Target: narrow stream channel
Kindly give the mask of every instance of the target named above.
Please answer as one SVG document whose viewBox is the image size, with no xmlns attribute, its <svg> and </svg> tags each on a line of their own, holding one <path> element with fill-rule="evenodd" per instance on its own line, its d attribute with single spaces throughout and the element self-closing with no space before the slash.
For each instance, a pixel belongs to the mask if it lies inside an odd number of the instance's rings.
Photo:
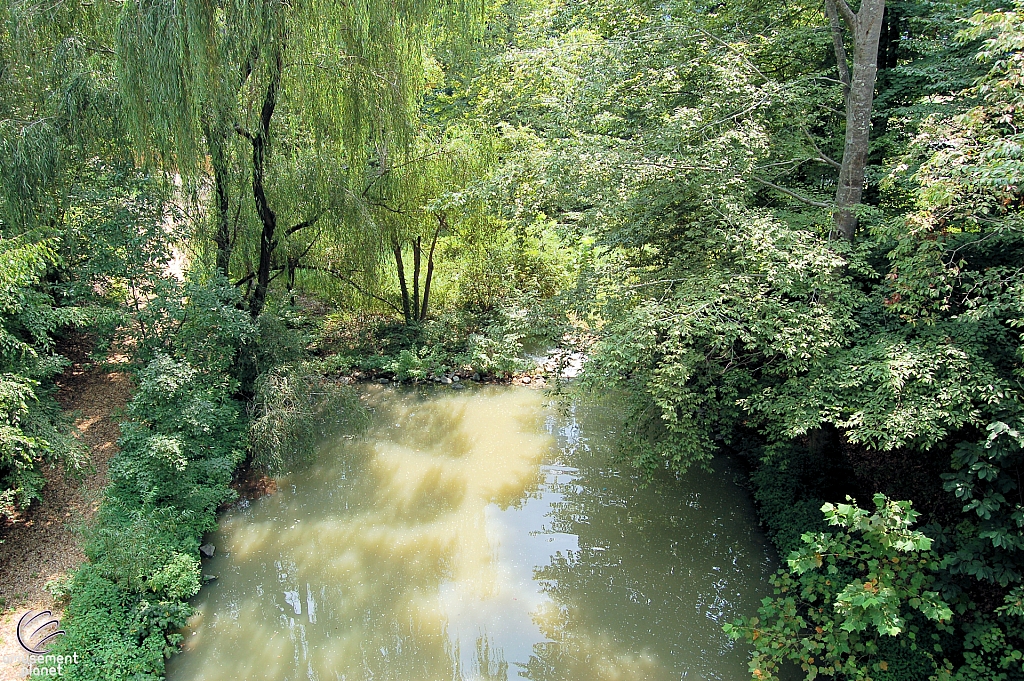
<svg viewBox="0 0 1024 681">
<path fill-rule="evenodd" d="M 543 392 L 507 387 L 400 389 L 366 387 L 373 417 L 365 434 L 329 439 L 306 466 L 279 481 L 279 493 L 227 512 L 213 541 L 218 550 L 203 572 L 219 577 L 195 598 L 198 611 L 182 652 L 170 661 L 169 681 L 269 680 L 273 681 L 511 679 L 584 681 L 695 679 L 742 681 L 749 678 L 746 649 L 730 641 L 721 630 L 722 623 L 755 611 L 774 563 L 747 496 L 723 461 L 712 476 L 694 471 L 678 482 L 667 477 L 644 487 L 635 473 L 613 462 L 614 408 L 592 408 L 565 414 L 545 405 Z"/>
</svg>

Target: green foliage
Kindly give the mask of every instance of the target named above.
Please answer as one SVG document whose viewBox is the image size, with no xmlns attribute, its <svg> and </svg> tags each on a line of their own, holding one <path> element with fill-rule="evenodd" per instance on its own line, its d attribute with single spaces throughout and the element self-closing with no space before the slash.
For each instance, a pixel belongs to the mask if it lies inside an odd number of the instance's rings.
<svg viewBox="0 0 1024 681">
<path fill-rule="evenodd" d="M 523 358 L 523 350 L 527 343 L 551 342 L 557 338 L 558 324 L 552 325 L 552 320 L 557 320 L 557 315 L 545 314 L 545 306 L 540 302 L 527 296 L 517 300 L 507 300 L 488 317 L 486 326 L 468 336 L 465 354 L 457 359 L 474 371 L 486 376 L 506 377 L 529 368 L 529 362 Z"/>
<path fill-rule="evenodd" d="M 141 353 L 152 358 L 138 370 L 137 389 L 121 425 L 120 451 L 107 468 L 110 480 L 94 526 L 88 531 L 86 550 L 89 560 L 63 588 L 69 603 L 62 622 L 68 634 L 57 644 L 60 650 L 79 653 L 82 661 L 67 673 L 74 679 L 162 679 L 165 659 L 175 650 L 182 637 L 171 632 L 183 626 L 191 610 L 185 601 L 199 591 L 201 580 L 198 548 L 202 535 L 215 529 L 217 507 L 235 497 L 229 486 L 235 467 L 245 455 L 245 419 L 242 405 L 233 398 L 232 354 L 252 332 L 251 321 L 225 301 L 225 288 L 216 279 L 206 284 L 194 280 L 182 285 L 163 281 L 156 289 L 166 295 L 150 299 L 138 322 L 147 332 Z"/>
<path fill-rule="evenodd" d="M 910 445 L 926 450 L 966 427 L 982 425 L 982 407 L 998 402 L 1010 387 L 984 359 L 946 336 L 938 337 L 926 330 L 908 329 L 898 334 L 882 332 L 865 342 L 823 358 L 806 373 L 795 377 L 778 387 L 771 386 L 743 402 L 752 414 L 762 417 L 776 429 L 779 438 L 801 436 L 822 422 L 829 422 L 843 429 L 853 442 L 884 450 Z"/>
<path fill-rule="evenodd" d="M 25 508 L 33 499 L 38 498 L 38 490 L 42 487 L 43 478 L 36 468 L 37 458 L 45 444 L 25 433 L 21 422 L 29 415 L 29 402 L 35 400 L 34 383 L 12 374 L 5 374 L 0 379 L 0 407 L 5 418 L 0 424 L 0 468 L 3 472 L 3 490 L 0 494 L 0 513 L 9 514 L 17 508 Z"/>
<path fill-rule="evenodd" d="M 67 361 L 54 353 L 54 334 L 64 328 L 82 323 L 86 315 L 78 308 L 58 308 L 43 290 L 42 279 L 58 259 L 50 242 L 24 243 L 19 240 L 0 240 L 0 516 L 9 516 L 38 499 L 44 480 L 37 466 L 44 459 L 63 461 L 72 470 L 82 465 L 84 456 L 82 449 L 70 436 L 49 394 L 53 377 L 65 368 Z"/>
<path fill-rule="evenodd" d="M 474 371 L 486 376 L 492 375 L 504 378 L 524 369 L 528 366 L 521 356 L 522 347 L 521 334 L 500 323 L 490 325 L 480 333 L 470 335 L 465 361 Z"/>
<path fill-rule="evenodd" d="M 336 432 L 337 427 L 344 425 L 354 427 L 366 415 L 354 389 L 325 378 L 306 364 L 279 366 L 261 376 L 257 383 L 253 406 L 254 414 L 249 433 L 254 463 L 271 472 L 281 472 L 302 461 L 327 431 Z"/>
<path fill-rule="evenodd" d="M 396 380 L 404 381 L 409 380 L 418 381 L 428 378 L 427 363 L 423 360 L 415 353 L 408 349 L 402 349 L 395 360 L 386 368 L 394 374 Z"/>
<path fill-rule="evenodd" d="M 463 94 L 466 109 L 500 129 L 514 150 L 501 174 L 507 183 L 504 217 L 517 226 L 549 221 L 564 243 L 577 247 L 579 279 L 572 311 L 599 335 L 583 379 L 591 389 L 625 388 L 631 404 L 623 429 L 623 454 L 639 466 L 681 472 L 731 448 L 755 450 L 752 481 L 764 524 L 778 545 L 814 561 L 775 578 L 780 597 L 767 604 L 773 628 L 748 628 L 762 661 L 797 660 L 808 673 L 852 678 L 1018 678 L 1021 559 L 1021 451 L 1022 275 L 1020 129 L 1022 8 L 1020 3 L 889 1 L 882 41 L 868 178 L 855 244 L 830 242 L 829 215 L 846 117 L 830 32 L 819 3 L 600 3 L 578 0 L 549 7 L 503 4 L 490 58 Z M 868 451 L 875 462 L 908 455 L 925 471 L 932 489 L 906 488 L 926 500 L 932 548 L 908 528 L 915 515 L 903 502 L 885 502 L 874 514 L 832 505 L 831 520 L 847 530 L 826 538 L 816 509 L 848 492 L 869 493 L 870 471 L 858 470 Z M 825 431 L 836 435 L 825 447 L 810 446 Z M 954 613 L 933 597 L 941 589 Z M 760 676 L 775 669 L 754 665 Z"/>
<path fill-rule="evenodd" d="M 50 652 L 57 654 L 78 653 L 79 663 L 65 667 L 65 678 L 77 680 L 118 678 L 156 681 L 163 678 L 166 660 L 181 641 L 181 634 L 168 633 L 184 626 L 191 610 L 187 604 L 171 601 L 160 601 L 127 593 L 116 584 L 106 579 L 90 564 L 86 564 L 77 571 L 69 587 L 73 595 L 65 611 L 63 621 L 67 634 L 59 639 Z"/>
<path fill-rule="evenodd" d="M 946 627 L 954 613 L 933 588 L 941 561 L 932 549 L 932 540 L 920 531 L 910 529 L 919 515 L 908 502 L 894 502 L 877 493 L 874 513 L 851 504 L 826 504 L 821 508 L 829 524 L 840 529 L 836 533 L 806 533 L 802 536 L 803 546 L 788 556 L 788 569 L 781 570 L 771 579 L 776 597 L 763 599 L 757 618 L 745 619 L 726 627 L 732 637 L 747 639 L 756 649 L 750 664 L 753 676 L 760 679 L 776 678 L 784 660 L 798 663 L 810 680 L 819 674 L 865 680 L 888 668 L 888 661 L 878 659 L 879 639 L 904 633 L 923 647 L 926 642 L 915 638 L 921 627 L 913 622 L 920 617 Z M 942 667 L 942 661 L 933 658 L 932 676 Z"/>
<path fill-rule="evenodd" d="M 960 532 L 961 539 L 949 559 L 950 570 L 955 574 L 964 574 L 1005 587 L 1019 583 L 1023 577 L 1020 564 L 1024 540 L 1021 536 L 1021 529 L 1024 525 L 1024 507 L 1021 503 L 1016 472 L 1024 461 L 1023 443 L 1020 431 L 1002 422 L 994 422 L 988 426 L 989 436 L 983 443 L 961 442 L 953 453 L 952 472 L 943 475 L 946 490 L 952 492 L 963 505 L 962 510 L 972 520 L 965 520 L 971 532 Z M 1015 597 L 1011 592 L 1006 601 L 1012 603 Z"/>
<path fill-rule="evenodd" d="M 55 353 L 60 336 L 72 329 L 111 330 L 125 282 L 152 272 L 164 252 L 163 187 L 138 170 L 124 153 L 127 144 L 112 88 L 110 54 L 90 47 L 108 42 L 100 6 L 46 6 L 6 3 L 0 9 L 0 370 L 5 398 L 0 413 L 0 515 L 9 515 L 36 498 L 43 480 L 37 465 L 44 459 L 60 461 L 73 470 L 83 464 L 86 452 L 72 437 L 52 397 L 54 378 L 68 363 Z M 101 347 L 108 339 L 96 338 Z"/>
<path fill-rule="evenodd" d="M 642 277 L 616 295 L 613 319 L 604 330 L 587 373 L 593 385 L 620 384 L 635 392 L 627 448 L 633 461 L 651 468 L 665 462 L 679 471 L 709 461 L 720 443 L 730 443 L 745 400 L 759 400 L 772 384 L 803 373 L 840 345 L 853 325 L 849 309 L 859 300 L 842 271 L 843 259 L 804 230 L 793 230 L 767 216 L 748 214 L 742 229 L 711 218 L 700 218 L 691 228 L 703 235 L 702 251 L 712 238 L 719 243 L 703 256 L 698 252 L 689 253 L 657 271 L 656 277 Z"/>
<path fill-rule="evenodd" d="M 826 527 L 820 510 L 823 503 L 824 490 L 816 489 L 817 485 L 835 475 L 836 471 L 829 469 L 827 463 L 806 448 L 791 445 L 777 448 L 775 452 L 769 454 L 758 451 L 753 452 L 757 467 L 751 474 L 754 500 L 757 504 L 762 525 L 782 556 L 788 555 L 802 546 L 802 535 L 809 531 L 824 531 Z"/>
<path fill-rule="evenodd" d="M 166 276 L 150 278 L 140 286 L 136 296 L 146 298 L 145 304 L 140 306 L 127 330 L 136 334 L 140 341 L 139 359 L 148 360 L 160 355 L 177 357 L 203 372 L 214 374 L 226 372 L 234 366 L 241 345 L 257 340 L 258 331 L 251 319 L 239 308 L 240 293 L 217 273 L 207 275 L 198 270 L 190 270 L 185 281 Z"/>
<path fill-rule="evenodd" d="M 312 344 L 318 353 L 331 353 L 310 365 L 326 375 L 338 375 L 354 369 L 392 376 L 400 381 L 422 381 L 456 371 L 467 371 L 503 378 L 533 366 L 523 356 L 526 347 L 549 347 L 558 342 L 565 330 L 564 318 L 557 309 L 558 298 L 540 299 L 533 294 L 504 298 L 498 306 L 484 312 L 446 311 L 418 325 L 398 324 L 376 318 L 361 320 L 341 315 L 325 320 L 319 339 Z"/>
<path fill-rule="evenodd" d="M 263 465 L 287 468 L 317 439 L 325 413 L 356 420 L 353 393 L 323 378 L 355 370 L 420 382 L 456 370 L 501 376 L 523 369 L 523 351 L 561 337 L 567 317 L 599 338 L 587 364 L 585 388 L 626 390 L 630 400 L 622 451 L 638 466 L 682 472 L 730 448 L 750 451 L 754 494 L 770 536 L 790 557 L 759 617 L 731 629 L 755 644 L 754 673 L 764 679 L 790 659 L 814 677 L 1021 679 L 1024 560 L 1024 420 L 1021 402 L 1024 314 L 1020 113 L 1024 88 L 1024 5 L 996 0 L 888 1 L 868 172 L 856 243 L 830 241 L 831 201 L 846 121 L 831 33 L 819 2 L 651 2 L 635 0 L 491 3 L 478 11 L 462 2 L 275 3 L 137 0 L 121 3 L 0 3 L 0 514 L 10 514 L 39 494 L 41 459 L 78 461 L 48 395 L 66 361 L 54 354 L 64 329 L 121 326 L 135 353 L 138 383 L 84 566 L 68 585 L 67 650 L 90 651 L 76 678 L 159 678 L 199 581 L 196 551 L 248 443 Z M 876 496 L 873 512 L 834 502 L 868 480 L 854 464 L 868 450 L 874 456 L 910 455 L 946 490 L 925 490 L 928 536 L 915 529 L 910 503 Z M 348 308 L 315 333 L 294 300 L 311 292 Z M 184 283 L 164 275 L 174 241 L 196 265 Z M 264 306 L 259 289 L 272 281 L 289 294 Z M 359 324 L 355 311 L 403 314 Z M 211 208 L 187 225 L 189 209 L 208 199 Z M 185 177 L 180 189 L 160 180 L 172 169 Z M 150 175 L 135 166 L 135 155 L 165 172 Z M 239 396 L 254 397 L 249 426 Z"/>
</svg>

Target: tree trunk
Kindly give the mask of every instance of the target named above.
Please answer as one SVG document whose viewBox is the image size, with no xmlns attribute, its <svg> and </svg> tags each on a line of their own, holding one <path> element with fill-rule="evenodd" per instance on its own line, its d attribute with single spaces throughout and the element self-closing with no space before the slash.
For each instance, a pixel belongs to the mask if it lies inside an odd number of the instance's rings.
<svg viewBox="0 0 1024 681">
<path fill-rule="evenodd" d="M 408 288 L 404 272 L 404 265 L 401 245 L 396 242 L 393 247 L 394 256 L 395 256 L 397 272 L 401 290 L 403 314 L 407 325 L 411 320 L 411 312 Z"/>
<path fill-rule="evenodd" d="M 419 285 L 421 257 L 421 237 L 417 237 L 412 244 L 413 249 L 414 265 L 413 290 L 413 320 L 421 320 L 420 311 Z"/>
<path fill-rule="evenodd" d="M 215 186 L 217 198 L 218 216 L 217 232 L 214 238 L 216 249 L 216 269 L 223 274 L 225 278 L 230 278 L 230 264 L 232 247 L 229 220 L 229 199 L 227 185 L 226 169 L 214 165 Z"/>
<path fill-rule="evenodd" d="M 843 31 L 837 8 L 834 2 L 830 0 L 826 0 L 825 5 L 826 15 L 829 21 L 837 64 L 838 76 L 843 85 L 844 101 L 848 99 L 851 81 Z"/>
<path fill-rule="evenodd" d="M 862 0 L 859 11 L 854 13 L 844 0 L 826 0 L 828 13 L 835 11 L 842 16 L 853 37 L 853 67 L 846 107 L 846 135 L 835 201 L 835 222 L 833 234 L 851 241 L 857 228 L 856 206 L 861 203 L 865 170 L 868 158 L 872 107 L 877 70 L 878 51 L 885 0 Z M 845 49 L 841 59 L 845 62 Z M 837 48 L 837 60 L 841 56 Z"/>
<path fill-rule="evenodd" d="M 215 129 L 208 124 L 204 124 L 204 132 L 213 173 L 217 215 L 217 227 L 213 238 L 216 249 L 216 269 L 226 277 L 230 276 L 231 241 L 230 224 L 229 180 L 226 153 L 227 142 L 226 138 L 227 132 L 221 128 Z"/>
<path fill-rule="evenodd" d="M 290 303 L 293 308 L 295 305 L 295 300 L 294 289 L 296 281 L 296 272 L 299 259 L 289 256 L 287 263 L 287 288 L 290 298 Z"/>
<path fill-rule="evenodd" d="M 250 137 L 253 151 L 252 160 L 253 169 L 252 188 L 257 212 L 262 224 L 260 247 L 260 257 L 256 275 L 256 285 L 250 303 L 250 313 L 253 319 L 259 316 L 265 304 L 270 281 L 273 253 L 277 245 L 275 234 L 276 230 L 276 214 L 270 207 L 266 196 L 264 184 L 270 125 L 276 105 L 278 88 L 280 84 L 283 66 L 281 48 L 277 49 L 273 63 L 274 67 L 261 110 L 259 131 Z"/>
<path fill-rule="evenodd" d="M 878 66 L 879 70 L 895 68 L 898 64 L 899 47 L 902 35 L 902 24 L 900 12 L 896 9 L 886 6 L 884 13 L 880 36 L 878 55 Z"/>
<path fill-rule="evenodd" d="M 443 213 L 438 215 L 439 224 L 434 233 L 428 254 L 427 267 L 424 286 L 423 299 L 420 311 L 420 321 L 425 320 L 427 315 L 434 263 L 434 254 L 439 235 L 443 226 L 446 226 L 447 222 L 446 216 Z"/>
</svg>

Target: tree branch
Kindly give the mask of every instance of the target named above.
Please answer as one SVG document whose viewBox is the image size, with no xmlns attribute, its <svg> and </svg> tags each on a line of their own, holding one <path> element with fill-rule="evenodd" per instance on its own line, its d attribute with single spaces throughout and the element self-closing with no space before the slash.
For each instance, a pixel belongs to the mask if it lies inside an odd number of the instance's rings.
<svg viewBox="0 0 1024 681">
<path fill-rule="evenodd" d="M 800 195 L 790 190 L 777 185 L 768 181 L 751 175 L 751 179 L 788 196 L 806 204 L 822 208 L 831 208 L 832 204 L 824 202 L 816 201 Z"/>
<path fill-rule="evenodd" d="M 746 54 L 704 29 L 698 28 L 697 30 L 722 46 L 731 51 L 745 61 L 751 68 L 754 71 L 766 81 L 769 80 L 761 70 L 750 60 Z"/>
<path fill-rule="evenodd" d="M 236 89 L 236 93 L 241 90 L 253 71 L 254 65 L 259 56 L 259 43 L 253 43 L 247 58 L 242 64 L 240 68 L 238 88 Z"/>
<path fill-rule="evenodd" d="M 312 248 L 317 242 L 323 231 L 319 231 L 310 242 L 302 253 L 293 260 L 296 264 L 310 252 Z"/>
<path fill-rule="evenodd" d="M 389 300 L 365 290 L 343 273 L 331 268 L 309 265 L 296 265 L 296 269 L 301 269 L 320 272 L 333 276 L 348 284 L 363 295 L 377 300 L 384 303 L 397 312 L 402 314 L 402 310 Z"/>
<path fill-rule="evenodd" d="M 825 154 L 818 146 L 814 140 L 813 137 L 806 127 L 801 126 L 801 128 L 814 150 L 818 155 L 818 159 L 838 169 L 841 169 L 841 164 Z"/>
<path fill-rule="evenodd" d="M 234 283 L 234 286 L 240 286 L 245 284 L 252 280 L 256 276 L 254 272 L 250 272 L 249 274 Z"/>
<path fill-rule="evenodd" d="M 320 211 L 313 217 L 297 224 L 287 229 L 284 235 L 289 236 L 308 227 L 315 225 L 324 214 L 325 211 Z"/>
<path fill-rule="evenodd" d="M 408 211 L 405 211 L 389 206 L 384 202 L 371 201 L 367 201 L 367 205 L 375 207 L 379 207 L 384 209 L 390 212 L 401 215 L 409 215 Z"/>
<path fill-rule="evenodd" d="M 86 46 L 85 47 L 86 50 L 93 52 L 116 56 L 116 52 L 111 48 L 101 44 L 96 44 L 94 43 Z"/>
<path fill-rule="evenodd" d="M 434 253 L 440 233 L 442 229 L 448 229 L 447 214 L 441 211 L 438 215 L 438 225 L 434 232 L 429 251 L 423 298 L 420 313 L 420 321 L 425 320 L 427 316 L 434 264 Z"/>
<path fill-rule="evenodd" d="M 320 232 L 309 243 L 301 254 L 294 258 L 296 263 L 307 255 L 320 237 Z M 249 274 L 235 282 L 234 286 L 240 286 L 252 280 L 256 277 L 256 273 L 250 272 Z M 285 269 L 280 266 L 272 269 L 272 271 L 279 271 Z"/>
<path fill-rule="evenodd" d="M 380 173 L 371 181 L 367 185 L 361 193 L 361 196 L 366 197 L 377 181 L 381 178 L 387 175 L 392 171 L 430 158 L 445 152 L 441 149 L 427 153 L 419 157 L 411 159 L 399 164 L 390 166 L 386 168 L 382 168 Z"/>
<path fill-rule="evenodd" d="M 851 84 L 851 80 L 842 27 L 839 19 L 836 0 L 825 0 L 825 11 L 828 18 L 833 39 L 833 45 L 836 58 L 839 78 L 843 87 L 844 99 L 848 98 Z M 842 2 L 849 12 L 849 8 L 843 0 L 837 0 Z M 855 30 L 855 24 L 851 26 L 851 30 Z"/>
<path fill-rule="evenodd" d="M 826 0 L 827 3 L 831 3 L 837 7 L 839 12 L 843 17 L 851 31 L 856 31 L 859 24 L 858 16 L 854 13 L 845 0 Z"/>
</svg>

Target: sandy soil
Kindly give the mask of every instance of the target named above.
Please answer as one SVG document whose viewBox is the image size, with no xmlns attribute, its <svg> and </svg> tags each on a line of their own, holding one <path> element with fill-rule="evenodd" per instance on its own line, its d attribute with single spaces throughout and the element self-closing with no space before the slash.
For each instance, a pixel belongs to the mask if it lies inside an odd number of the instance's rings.
<svg viewBox="0 0 1024 681">
<path fill-rule="evenodd" d="M 106 480 L 107 462 L 116 453 L 119 434 L 116 413 L 125 406 L 130 396 L 131 386 L 127 373 L 106 371 L 101 368 L 80 369 L 79 365 L 66 372 L 59 382 L 58 400 L 65 409 L 75 413 L 79 436 L 90 449 L 91 465 L 84 478 L 69 477 L 58 467 L 47 467 L 44 472 L 47 482 L 42 492 L 43 499 L 32 506 L 19 522 L 0 528 L 0 595 L 4 602 L 0 616 L 0 681 L 10 681 L 26 677 L 27 666 L 10 663 L 23 653 L 17 641 L 15 629 L 19 618 L 27 610 L 52 609 L 57 614 L 52 597 L 43 587 L 48 580 L 65 575 L 86 559 L 80 545 L 80 528 L 95 514 Z"/>
</svg>

